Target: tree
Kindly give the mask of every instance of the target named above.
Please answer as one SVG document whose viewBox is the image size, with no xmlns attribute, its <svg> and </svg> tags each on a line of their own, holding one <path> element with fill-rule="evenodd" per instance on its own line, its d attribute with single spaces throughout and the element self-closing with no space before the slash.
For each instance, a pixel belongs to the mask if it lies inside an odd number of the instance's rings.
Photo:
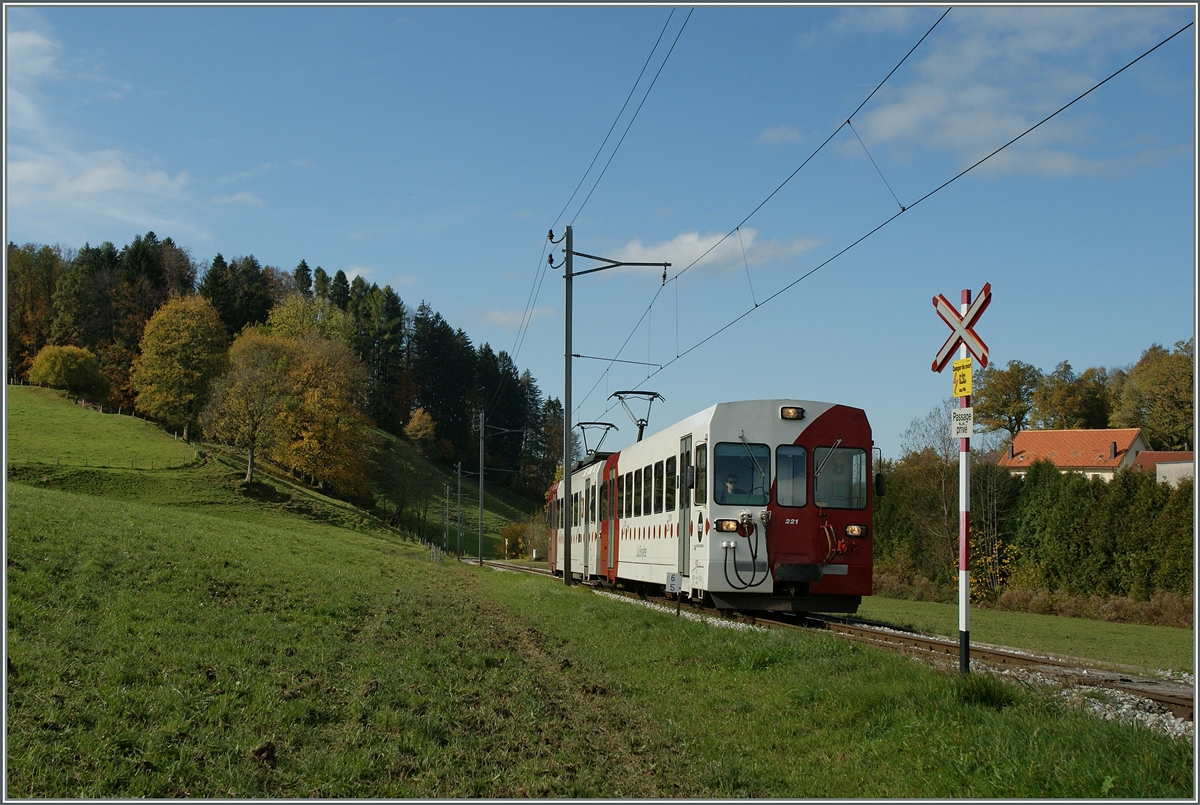
<svg viewBox="0 0 1200 805">
<path fill-rule="evenodd" d="M 407 312 L 400 299 L 388 285 L 382 291 L 373 285 L 368 294 L 356 308 L 356 351 L 368 370 L 368 414 L 382 428 L 396 435 L 401 431 L 410 409 L 404 396 L 406 370 L 404 361 L 407 335 Z"/>
<path fill-rule="evenodd" d="M 303 258 L 293 272 L 293 277 L 295 284 L 297 290 L 306 297 L 311 297 L 313 280 L 312 273 L 304 259 Z"/>
<path fill-rule="evenodd" d="M 241 332 L 245 326 L 264 323 L 274 302 L 271 295 L 270 278 L 253 255 L 235 258 L 228 263 L 218 253 L 198 287 L 198 292 L 212 303 L 231 337 Z"/>
<path fill-rule="evenodd" d="M 272 308 L 287 297 L 298 292 L 293 275 L 277 267 L 268 265 L 262 269 Z"/>
<path fill-rule="evenodd" d="M 423 407 L 437 423 L 441 436 L 449 442 L 453 451 L 452 460 L 471 460 L 470 439 L 471 419 L 468 408 L 468 395 L 463 392 L 474 387 L 476 356 L 469 339 L 461 329 L 455 330 L 426 304 L 422 303 L 417 311 L 409 340 L 409 367 L 416 405 Z"/>
<path fill-rule="evenodd" d="M 329 298 L 332 303 L 342 310 L 346 310 L 350 299 L 350 288 L 347 276 L 340 268 L 335 274 L 329 289 Z"/>
<path fill-rule="evenodd" d="M 281 434 L 279 418 L 288 390 L 286 373 L 289 352 L 287 343 L 254 329 L 246 329 L 232 344 L 229 351 L 229 369 L 212 384 L 207 404 L 200 414 L 200 426 L 207 437 L 247 450 L 247 470 L 245 484 L 252 483 L 256 453 L 268 450 L 276 444 Z"/>
<path fill-rule="evenodd" d="M 331 305 L 328 300 L 318 297 L 312 298 L 293 293 L 272 309 L 267 320 L 267 331 L 281 338 L 294 340 L 316 335 L 329 339 L 338 339 L 349 344 L 354 334 L 354 324 L 343 311 Z"/>
<path fill-rule="evenodd" d="M 28 374 L 31 382 L 82 394 L 104 394 L 107 384 L 101 373 L 97 359 L 89 350 L 80 347 L 48 345 L 41 349 L 33 361 Z"/>
<path fill-rule="evenodd" d="M 1194 444 L 1193 412 L 1194 408 L 1194 338 L 1175 343 L 1175 349 L 1169 351 L 1156 343 L 1145 351 L 1126 378 L 1112 418 L 1117 427 L 1140 427 L 1154 449 L 1189 450 Z"/>
<path fill-rule="evenodd" d="M 28 244 L 20 248 L 9 242 L 7 249 L 7 279 L 6 290 L 7 314 L 7 350 L 8 372 L 12 375 L 20 376 L 25 374 L 34 358 L 46 344 L 52 343 L 53 312 L 56 289 L 61 277 L 66 273 L 69 259 L 65 259 L 61 248 Z"/>
<path fill-rule="evenodd" d="M 323 299 L 327 298 L 329 293 L 329 286 L 330 278 L 320 265 L 314 270 L 313 277 L 313 290 L 315 295 Z"/>
<path fill-rule="evenodd" d="M 228 265 L 219 252 L 213 259 L 201 280 L 197 290 L 198 294 L 208 300 L 217 312 L 230 335 L 236 334 L 232 327 L 236 317 L 236 293 Z"/>
<path fill-rule="evenodd" d="M 1003 370 L 992 367 L 985 368 L 974 377 L 972 402 L 976 419 L 986 428 L 992 430 L 1006 430 L 1013 437 L 1028 426 L 1030 414 L 1033 407 L 1033 395 L 1041 378 L 1041 371 L 1031 365 L 1012 359 Z"/>
<path fill-rule="evenodd" d="M 228 340 L 224 326 L 211 303 L 199 295 L 170 300 L 147 323 L 140 346 L 141 354 L 134 360 L 131 381 L 137 392 L 137 406 L 151 416 L 173 426 L 181 426 L 185 440 L 204 405 L 211 382 L 223 368 Z"/>
<path fill-rule="evenodd" d="M 176 245 L 169 236 L 161 242 L 160 258 L 165 282 L 169 296 L 173 297 L 188 296 L 195 292 L 195 286 L 198 274 L 198 268 L 189 251 Z"/>
<path fill-rule="evenodd" d="M 437 439 L 435 422 L 423 408 L 418 408 L 411 416 L 408 423 L 404 428 L 404 432 L 407 437 L 425 457 L 433 457 L 436 453 Z"/>
<path fill-rule="evenodd" d="M 365 502 L 372 499 L 368 477 L 369 462 L 375 447 L 371 423 L 364 413 L 366 398 L 366 372 L 345 341 L 310 335 L 291 343 L 288 374 L 289 394 L 280 416 L 285 437 L 273 452 L 278 461 L 322 484 L 327 484 L 354 500 Z"/>
<path fill-rule="evenodd" d="M 1104 428 L 1108 426 L 1109 413 L 1108 380 L 1106 369 L 1090 368 L 1077 377 L 1067 361 L 1058 364 L 1054 372 L 1043 376 L 1033 394 L 1034 405 L 1031 419 L 1043 429 Z"/>
</svg>

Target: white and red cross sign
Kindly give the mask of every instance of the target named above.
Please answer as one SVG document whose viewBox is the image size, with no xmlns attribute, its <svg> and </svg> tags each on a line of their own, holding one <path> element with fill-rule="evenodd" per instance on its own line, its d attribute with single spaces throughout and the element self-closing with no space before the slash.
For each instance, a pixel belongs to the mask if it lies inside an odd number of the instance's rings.
<svg viewBox="0 0 1200 805">
<path fill-rule="evenodd" d="M 979 360 L 981 367 L 987 367 L 988 347 L 972 328 L 991 301 L 990 283 L 985 283 L 979 295 L 969 306 L 963 315 L 940 294 L 934 297 L 932 301 L 938 315 L 950 326 L 952 333 L 938 352 L 932 365 L 932 370 L 940 373 L 945 367 L 960 344 L 964 344 L 972 355 Z"/>
</svg>

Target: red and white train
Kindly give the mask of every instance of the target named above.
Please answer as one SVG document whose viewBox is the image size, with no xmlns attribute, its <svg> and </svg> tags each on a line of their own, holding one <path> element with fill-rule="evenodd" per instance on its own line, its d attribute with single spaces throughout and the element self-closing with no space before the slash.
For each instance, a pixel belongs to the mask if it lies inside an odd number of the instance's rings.
<svg viewBox="0 0 1200 805">
<path fill-rule="evenodd" d="M 853 612 L 872 588 L 872 491 L 882 492 L 872 474 L 872 434 L 864 410 L 814 401 L 763 400 L 719 403 L 615 453 L 594 453 L 573 468 L 571 508 L 564 506 L 561 482 L 550 489 L 548 564 L 555 573 L 631 588 L 663 588 L 675 572 L 683 594 L 721 609 L 785 611 Z M 572 539 L 570 569 L 563 566 L 563 538 Z"/>
</svg>

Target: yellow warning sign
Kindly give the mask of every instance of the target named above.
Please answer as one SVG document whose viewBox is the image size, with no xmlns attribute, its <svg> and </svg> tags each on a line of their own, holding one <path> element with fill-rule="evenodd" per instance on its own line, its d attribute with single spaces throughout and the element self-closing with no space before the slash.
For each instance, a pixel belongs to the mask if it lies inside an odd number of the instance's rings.
<svg viewBox="0 0 1200 805">
<path fill-rule="evenodd" d="M 952 363 L 953 381 L 953 396 L 958 397 L 972 395 L 972 359 L 968 357 L 963 359 L 957 360 Z"/>
</svg>

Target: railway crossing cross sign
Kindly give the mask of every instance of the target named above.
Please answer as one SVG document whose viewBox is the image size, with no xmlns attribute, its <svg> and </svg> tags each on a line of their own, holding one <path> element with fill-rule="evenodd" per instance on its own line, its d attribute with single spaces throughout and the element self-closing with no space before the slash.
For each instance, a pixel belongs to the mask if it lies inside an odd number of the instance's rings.
<svg viewBox="0 0 1200 805">
<path fill-rule="evenodd" d="M 992 300 L 990 283 L 985 283 L 978 297 L 972 302 L 970 289 L 963 289 L 961 297 L 961 313 L 940 294 L 932 299 L 936 311 L 953 332 L 939 350 L 932 365 L 932 370 L 941 373 L 958 349 L 960 359 L 954 362 L 954 393 L 958 400 L 958 406 L 952 413 L 952 434 L 959 442 L 959 617 L 960 673 L 969 673 L 969 593 L 970 585 L 969 544 L 970 522 L 970 439 L 973 429 L 973 410 L 971 406 L 971 354 L 977 359 L 982 367 L 987 367 L 988 347 L 972 329 Z"/>
<path fill-rule="evenodd" d="M 979 295 L 962 315 L 940 294 L 934 297 L 932 301 L 938 315 L 950 326 L 952 333 L 938 352 L 932 365 L 932 370 L 940 373 L 950 360 L 958 346 L 965 345 L 968 351 L 979 360 L 981 367 L 987 367 L 988 347 L 972 328 L 991 301 L 990 283 L 985 283 Z"/>
</svg>

